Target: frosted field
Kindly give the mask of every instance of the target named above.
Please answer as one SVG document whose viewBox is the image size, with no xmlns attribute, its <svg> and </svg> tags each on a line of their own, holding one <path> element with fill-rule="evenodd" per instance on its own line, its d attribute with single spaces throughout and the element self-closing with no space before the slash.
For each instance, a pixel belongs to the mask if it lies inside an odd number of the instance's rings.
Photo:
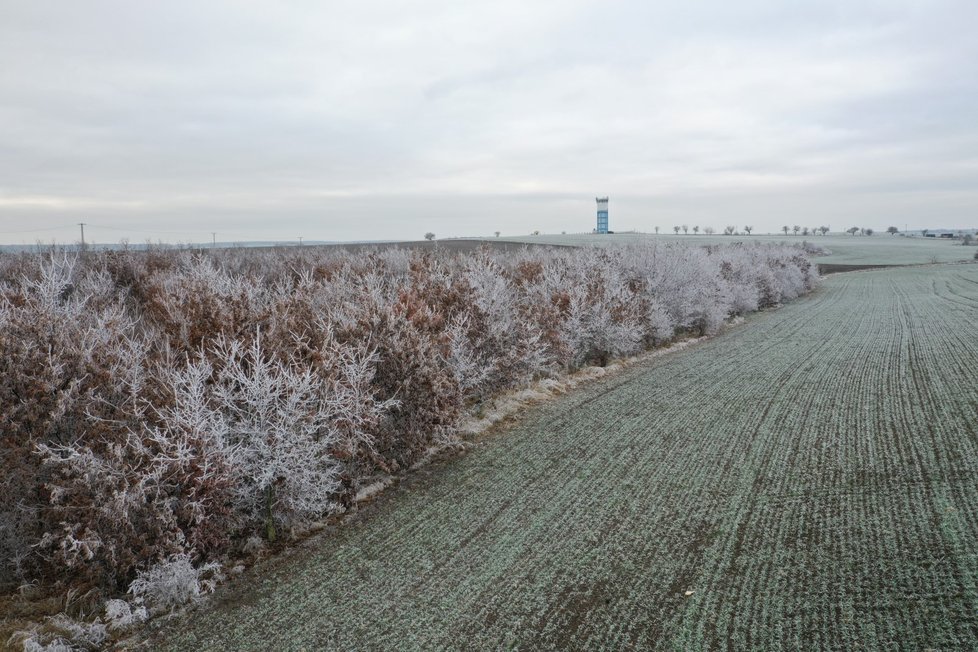
<svg viewBox="0 0 978 652">
<path fill-rule="evenodd" d="M 358 521 L 229 585 L 211 605 L 168 629 L 149 648 L 178 650 L 421 649 L 978 649 L 978 289 L 978 264 L 863 272 L 833 276 L 811 297 L 747 319 L 747 323 L 686 351 L 662 356 L 531 411 L 515 429 L 489 437 L 465 456 L 417 473 L 359 516 Z"/>
<path fill-rule="evenodd" d="M 705 244 L 726 244 L 739 241 L 754 242 L 798 243 L 807 241 L 832 251 L 831 255 L 817 258 L 816 262 L 825 264 L 892 265 L 921 264 L 935 262 L 953 262 L 972 259 L 978 247 L 964 247 L 957 241 L 935 238 L 891 236 L 885 233 L 869 236 L 829 235 L 825 236 L 763 235 L 739 236 L 675 235 L 670 233 L 661 235 L 627 233 L 602 235 L 584 234 L 522 236 L 499 239 L 503 241 L 580 246 L 594 244 L 603 246 L 654 239 L 665 243 L 678 241 Z"/>
</svg>

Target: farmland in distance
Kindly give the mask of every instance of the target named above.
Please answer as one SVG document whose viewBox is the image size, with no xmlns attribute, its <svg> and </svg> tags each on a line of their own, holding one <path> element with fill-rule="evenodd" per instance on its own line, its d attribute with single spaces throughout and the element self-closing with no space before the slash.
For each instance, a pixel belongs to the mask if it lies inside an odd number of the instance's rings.
<svg viewBox="0 0 978 652">
<path fill-rule="evenodd" d="M 856 236 L 833 234 L 825 236 L 794 236 L 756 234 L 748 236 L 692 235 L 629 233 L 617 233 L 600 236 L 588 233 L 576 234 L 502 237 L 501 241 L 541 244 L 580 246 L 613 246 L 631 243 L 652 241 L 666 244 L 677 242 L 688 244 L 729 244 L 735 242 L 793 244 L 806 241 L 831 251 L 830 255 L 815 258 L 819 264 L 840 265 L 904 265 L 953 262 L 972 260 L 978 248 L 961 246 L 960 241 L 934 238 L 891 236 L 884 233 L 871 236 Z"/>
<path fill-rule="evenodd" d="M 813 296 L 762 315 L 688 351 L 649 360 L 616 377 L 536 409 L 512 431 L 490 438 L 463 457 L 419 474 L 339 532 L 267 570 L 233 583 L 220 598 L 154 644 L 170 649 L 291 649 L 326 647 L 349 649 L 628 648 L 647 649 L 975 649 L 978 634 L 978 266 L 939 266 L 838 275 Z"/>
</svg>

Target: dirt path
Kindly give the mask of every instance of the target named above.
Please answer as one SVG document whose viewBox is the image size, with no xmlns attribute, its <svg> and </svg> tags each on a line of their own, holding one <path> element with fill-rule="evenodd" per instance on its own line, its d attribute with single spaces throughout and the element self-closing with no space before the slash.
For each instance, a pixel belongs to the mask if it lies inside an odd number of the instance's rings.
<svg viewBox="0 0 978 652">
<path fill-rule="evenodd" d="M 168 638 L 149 643 L 156 650 L 442 649 L 977 649 L 978 634 L 978 266 L 892 270 L 835 276 L 813 297 L 748 320 L 746 324 L 690 350 L 661 357 L 535 410 L 513 431 L 490 439 L 459 459 L 433 467 L 376 505 L 357 523 L 230 585 L 207 607 L 164 630 Z"/>
</svg>

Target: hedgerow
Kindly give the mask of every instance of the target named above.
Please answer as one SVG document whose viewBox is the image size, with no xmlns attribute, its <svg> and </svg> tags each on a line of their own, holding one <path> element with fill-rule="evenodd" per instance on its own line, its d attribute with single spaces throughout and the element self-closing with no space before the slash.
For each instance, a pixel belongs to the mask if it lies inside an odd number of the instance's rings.
<svg viewBox="0 0 978 652">
<path fill-rule="evenodd" d="M 436 448 L 458 444 L 459 419 L 494 396 L 538 379 L 634 354 L 687 333 L 712 334 L 727 318 L 800 296 L 815 287 L 818 272 L 802 249 L 785 246 L 647 246 L 618 249 L 526 250 L 501 256 L 484 249 L 469 255 L 396 250 L 365 254 L 310 248 L 285 251 L 173 250 L 27 254 L 0 256 L 0 584 L 27 581 L 83 585 L 113 596 L 174 558 L 203 567 L 259 536 L 272 540 L 340 510 L 378 474 L 409 468 Z"/>
</svg>

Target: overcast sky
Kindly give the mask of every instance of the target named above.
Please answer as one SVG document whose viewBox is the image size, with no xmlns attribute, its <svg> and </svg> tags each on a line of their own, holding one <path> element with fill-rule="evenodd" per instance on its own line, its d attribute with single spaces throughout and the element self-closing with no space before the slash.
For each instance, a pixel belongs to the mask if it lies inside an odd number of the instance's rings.
<svg viewBox="0 0 978 652">
<path fill-rule="evenodd" d="M 429 229 L 439 236 L 589 231 L 594 225 L 595 195 L 610 195 L 611 228 L 647 230 L 683 223 L 717 227 L 751 224 L 758 231 L 774 231 L 784 224 L 913 228 L 978 227 L 978 2 L 905 0 L 584 1 L 573 0 L 252 2 L 0 0 L 0 243 L 77 240 L 77 222 L 87 222 L 87 239 L 103 242 L 156 240 L 185 241 L 277 239 L 340 240 L 418 238 Z"/>
</svg>

